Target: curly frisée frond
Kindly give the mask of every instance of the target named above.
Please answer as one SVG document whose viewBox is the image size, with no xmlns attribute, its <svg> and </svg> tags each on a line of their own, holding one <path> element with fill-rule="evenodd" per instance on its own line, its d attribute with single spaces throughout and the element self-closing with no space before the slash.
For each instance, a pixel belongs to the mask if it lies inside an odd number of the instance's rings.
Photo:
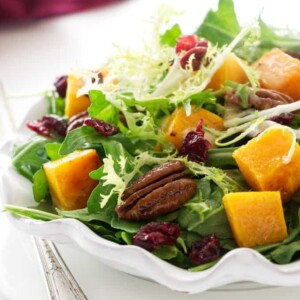
<svg viewBox="0 0 300 300">
<path fill-rule="evenodd" d="M 166 158 L 157 158 L 153 156 L 147 152 L 144 152 L 134 158 L 132 162 L 130 162 L 123 156 L 121 156 L 116 160 L 110 155 L 103 159 L 103 171 L 104 175 L 101 179 L 103 182 L 103 186 L 111 185 L 112 187 L 109 194 L 101 194 L 100 197 L 102 198 L 100 205 L 102 209 L 105 206 L 114 193 L 118 195 L 118 203 L 122 203 L 121 196 L 127 185 L 138 175 L 142 175 L 141 168 L 146 165 L 150 165 L 161 164 L 170 160 L 171 160 L 171 156 Z"/>
<path fill-rule="evenodd" d="M 145 34 L 142 46 L 135 49 L 126 49 L 122 46 L 115 46 L 115 53 L 108 59 L 108 73 L 105 78 L 104 82 L 99 84 L 97 89 L 99 89 L 106 93 L 113 92 L 117 94 L 130 93 L 137 100 L 149 99 L 154 87 L 158 85 L 164 75 L 167 71 L 174 56 L 174 47 L 160 43 L 160 39 L 162 31 L 169 27 L 171 21 L 178 13 L 168 6 L 161 6 L 156 15 L 156 17 L 148 20 L 152 28 L 150 34 Z"/>
</svg>

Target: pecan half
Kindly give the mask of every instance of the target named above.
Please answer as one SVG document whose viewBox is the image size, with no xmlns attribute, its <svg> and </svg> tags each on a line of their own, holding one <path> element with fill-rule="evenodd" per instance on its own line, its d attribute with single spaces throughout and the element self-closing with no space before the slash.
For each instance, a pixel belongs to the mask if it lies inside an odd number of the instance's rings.
<svg viewBox="0 0 300 300">
<path fill-rule="evenodd" d="M 67 133 L 72 130 L 82 126 L 84 123 L 84 122 L 88 117 L 89 116 L 87 111 L 83 111 L 83 112 L 77 114 L 73 116 L 69 119 L 67 130 Z"/>
<path fill-rule="evenodd" d="M 251 88 L 249 88 L 248 103 L 248 108 L 254 108 L 260 110 L 268 109 L 276 106 L 294 102 L 294 100 L 289 96 L 281 92 L 269 89 L 265 89 L 261 88 L 254 92 Z M 242 101 L 239 95 L 237 95 L 235 89 L 225 94 L 225 101 L 231 104 L 237 105 L 241 106 Z"/>
<path fill-rule="evenodd" d="M 196 182 L 192 179 L 188 178 L 188 175 L 183 172 L 185 169 L 185 164 L 178 161 L 173 161 L 152 169 L 132 184 L 126 188 L 121 198 L 124 202 L 116 207 L 116 211 L 120 219 L 137 220 L 143 220 L 157 217 L 163 214 L 171 212 L 177 209 L 191 198 L 196 192 Z"/>
</svg>

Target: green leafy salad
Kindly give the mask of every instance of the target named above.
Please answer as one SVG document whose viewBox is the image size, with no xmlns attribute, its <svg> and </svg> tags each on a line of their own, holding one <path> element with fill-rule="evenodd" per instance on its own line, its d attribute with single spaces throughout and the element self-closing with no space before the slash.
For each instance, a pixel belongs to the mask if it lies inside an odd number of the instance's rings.
<svg viewBox="0 0 300 300">
<path fill-rule="evenodd" d="M 141 50 L 132 50 L 119 47 L 108 60 L 106 65 L 94 70 L 77 69 L 57 79 L 52 90 L 45 93 L 48 110 L 39 120 L 28 120 L 27 127 L 35 133 L 25 144 L 13 146 L 12 163 L 16 170 L 32 182 L 33 195 L 38 207 L 27 208 L 8 205 L 3 209 L 16 215 L 46 221 L 64 218 L 76 218 L 101 237 L 119 244 L 141 247 L 172 264 L 190 271 L 201 271 L 213 266 L 228 252 L 239 247 L 253 248 L 275 264 L 286 264 L 298 259 L 300 252 L 300 147 L 298 143 L 300 123 L 300 34 L 294 31 L 272 28 L 260 18 L 244 28 L 238 22 L 232 0 L 219 0 L 218 9 L 209 11 L 200 26 L 192 33 L 185 34 L 175 21 L 178 14 L 168 7 L 161 7 L 153 25 L 153 35 Z M 42 209 L 47 204 L 51 209 Z"/>
</svg>

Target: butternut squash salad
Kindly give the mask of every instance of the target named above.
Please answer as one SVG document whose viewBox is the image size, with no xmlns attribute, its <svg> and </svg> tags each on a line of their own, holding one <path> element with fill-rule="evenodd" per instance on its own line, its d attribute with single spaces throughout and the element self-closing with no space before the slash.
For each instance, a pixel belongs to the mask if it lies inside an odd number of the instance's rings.
<svg viewBox="0 0 300 300">
<path fill-rule="evenodd" d="M 102 237 L 120 244 L 138 246 L 177 266 L 193 271 L 199 271 L 211 267 L 226 253 L 238 247 L 252 247 L 274 263 L 283 264 L 296 260 L 300 253 L 300 148 L 298 141 L 300 134 L 300 62 L 299 58 L 300 36 L 292 32 L 274 29 L 260 19 L 249 26 L 241 27 L 237 21 L 232 0 L 220 0 L 218 11 L 209 11 L 203 22 L 194 34 L 184 35 L 178 24 L 172 23 L 173 11 L 166 7 L 161 8 L 154 27 L 153 35 L 141 51 L 118 48 L 105 65 L 94 70 L 76 70 L 56 80 L 53 91 L 47 92 L 45 97 L 49 105 L 49 113 L 37 120 L 28 120 L 27 127 L 36 133 L 25 144 L 16 146 L 12 154 L 13 164 L 17 171 L 33 182 L 33 197 L 39 203 L 50 202 L 56 210 L 52 213 L 37 209 L 8 206 L 4 210 L 16 214 L 46 221 L 62 218 L 76 218 Z"/>
</svg>

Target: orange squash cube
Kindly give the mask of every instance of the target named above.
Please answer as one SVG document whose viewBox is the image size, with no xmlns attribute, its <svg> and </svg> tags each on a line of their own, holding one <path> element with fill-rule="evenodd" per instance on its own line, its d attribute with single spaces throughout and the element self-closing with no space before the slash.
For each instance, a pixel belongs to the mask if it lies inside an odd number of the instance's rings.
<svg viewBox="0 0 300 300">
<path fill-rule="evenodd" d="M 279 49 L 273 49 L 262 56 L 254 65 L 260 73 L 260 81 L 261 87 L 269 89 L 273 89 L 279 91 L 288 95 L 295 100 L 300 100 L 300 61 L 292 57 Z"/>
<path fill-rule="evenodd" d="M 204 124 L 208 127 L 218 130 L 224 130 L 223 119 L 217 115 L 207 110 L 201 108 L 195 111 L 195 106 L 192 106 L 192 110 L 191 115 L 187 116 L 183 107 L 175 110 L 168 118 L 163 126 L 163 130 L 165 133 L 166 139 L 173 143 L 177 150 L 179 150 L 186 135 L 190 130 L 195 130 L 200 120 L 202 119 Z M 212 144 L 213 142 L 207 133 L 205 136 Z"/>
<path fill-rule="evenodd" d="M 217 71 L 216 71 L 206 89 L 210 89 L 217 90 L 221 88 L 227 80 L 228 81 L 234 81 L 234 82 L 242 84 L 247 82 L 248 80 L 246 75 L 244 71 L 238 62 L 238 58 L 233 54 L 232 54 L 228 56 L 228 57 Z"/>
<path fill-rule="evenodd" d="M 65 210 L 71 210 L 80 209 L 86 207 L 88 198 L 99 181 L 89 178 L 89 173 L 94 170 L 99 168 L 102 164 L 95 150 L 93 149 L 87 149 L 89 150 L 76 151 L 60 159 L 45 163 L 43 167 L 46 175 L 51 196 L 56 207 Z"/>
<path fill-rule="evenodd" d="M 65 104 L 65 114 L 68 118 L 72 117 L 72 116 L 84 111 L 87 110 L 91 103 L 89 97 L 85 95 L 83 95 L 79 97 L 77 97 L 77 92 L 83 85 L 83 80 L 80 78 L 78 78 L 73 75 L 69 75 L 67 81 L 66 101 Z"/>
<path fill-rule="evenodd" d="M 259 136 L 251 140 L 245 145 L 237 149 L 233 154 L 234 157 L 242 174 L 250 187 L 256 191 L 280 191 L 282 200 L 283 202 L 287 202 L 300 187 L 300 146 L 296 144 L 293 154 L 289 163 L 285 163 L 284 159 L 287 155 L 293 143 L 293 138 L 290 132 L 283 127 L 275 127 L 275 128 L 268 130 Z"/>
<path fill-rule="evenodd" d="M 223 196 L 223 203 L 236 243 L 241 247 L 248 247 L 250 248 L 258 246 L 265 245 L 281 241 L 287 238 L 287 230 L 280 194 L 280 192 L 240 192 L 236 193 L 230 193 Z"/>
</svg>

